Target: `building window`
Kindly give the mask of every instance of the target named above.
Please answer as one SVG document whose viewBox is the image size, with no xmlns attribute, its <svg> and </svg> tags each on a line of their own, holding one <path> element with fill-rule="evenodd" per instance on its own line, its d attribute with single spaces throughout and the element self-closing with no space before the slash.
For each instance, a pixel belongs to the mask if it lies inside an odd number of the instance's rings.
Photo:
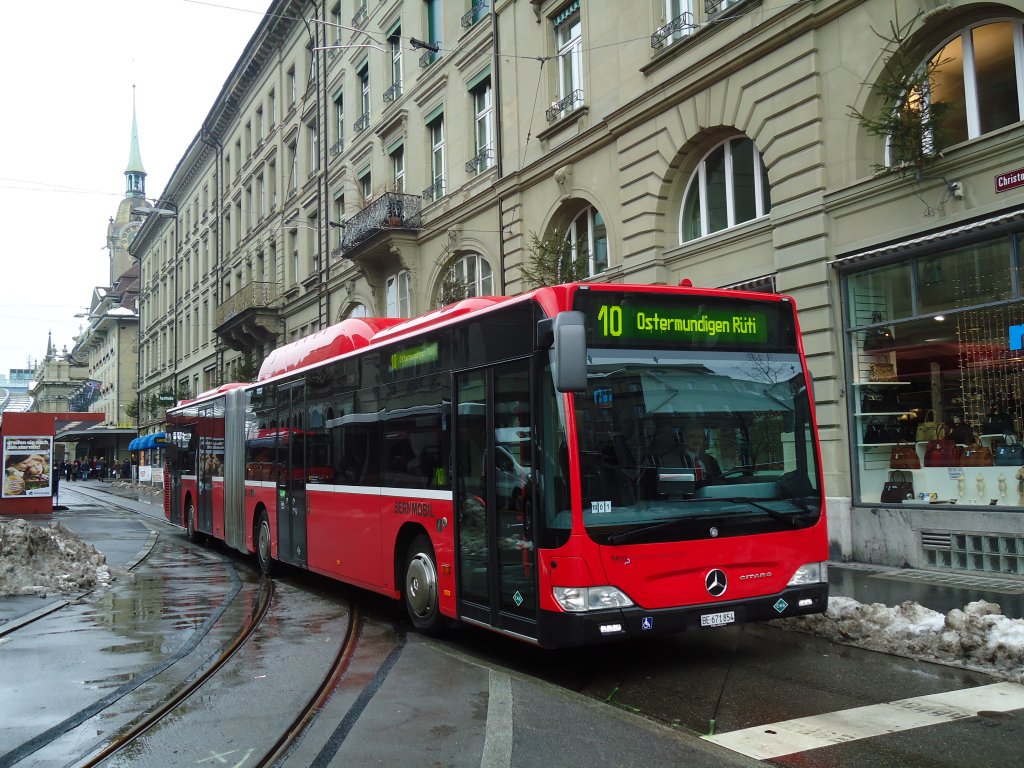
<svg viewBox="0 0 1024 768">
<path fill-rule="evenodd" d="M 924 142 L 933 142 L 931 149 L 937 150 L 978 137 L 1024 119 L 1024 106 L 1020 98 L 1020 89 L 1024 79 L 1024 22 L 1013 20 L 980 23 L 960 31 L 926 59 L 924 66 L 932 65 L 934 70 L 927 93 L 923 95 L 923 109 L 927 110 L 942 105 L 942 114 L 936 115 L 939 125 L 936 136 L 924 136 Z M 899 160 L 888 150 L 887 162 L 893 164 Z"/>
<path fill-rule="evenodd" d="M 576 7 L 567 17 L 564 12 L 556 19 L 555 28 L 557 58 L 558 98 L 559 112 L 563 115 L 575 109 L 583 100 L 584 93 L 581 24 L 581 19 L 577 2 Z"/>
<path fill-rule="evenodd" d="M 470 253 L 459 258 L 452 264 L 450 277 L 465 287 L 465 297 L 486 296 L 494 295 L 493 279 L 493 273 L 489 262 L 477 253 Z"/>
<path fill-rule="evenodd" d="M 310 170 L 310 177 L 319 171 L 320 167 L 319 136 L 317 127 L 315 123 L 307 124 L 308 146 L 308 162 Z"/>
<path fill-rule="evenodd" d="M 333 155 L 339 154 L 343 150 L 345 133 L 344 124 L 345 115 L 344 110 L 344 100 L 343 95 L 339 93 L 335 98 L 334 102 L 335 116 L 335 136 L 336 142 L 332 150 Z"/>
<path fill-rule="evenodd" d="M 356 303 L 350 308 L 345 317 L 348 318 L 363 318 L 368 317 L 368 311 L 365 305 L 361 303 Z"/>
<path fill-rule="evenodd" d="M 410 274 L 408 270 L 404 270 L 388 277 L 386 283 L 386 317 L 409 317 L 411 313 L 410 294 Z"/>
<path fill-rule="evenodd" d="M 276 124 L 278 119 L 277 110 L 276 91 L 272 89 L 269 91 L 267 100 L 268 106 L 268 112 L 270 123 L 270 127 L 272 127 Z"/>
<path fill-rule="evenodd" d="M 482 172 L 492 166 L 494 161 L 494 137 L 492 91 L 489 78 L 476 87 L 472 92 L 474 107 L 474 129 L 475 153 L 473 161 L 477 173 Z"/>
<path fill-rule="evenodd" d="M 287 70 L 287 83 L 289 103 L 289 107 L 293 107 L 297 103 L 298 88 L 295 67 L 293 66 Z"/>
<path fill-rule="evenodd" d="M 390 50 L 391 68 L 391 83 L 393 94 L 392 100 L 401 95 L 402 77 L 402 50 L 401 31 L 400 27 L 396 27 L 389 38 L 388 42 Z"/>
<path fill-rule="evenodd" d="M 701 160 L 688 182 L 681 209 L 680 224 L 680 240 L 686 242 L 767 215 L 770 210 L 769 186 L 765 169 L 759 153 L 751 140 L 745 137 L 736 137 L 727 140 L 714 148 Z"/>
<path fill-rule="evenodd" d="M 423 193 L 423 198 L 432 201 L 436 200 L 444 195 L 445 185 L 445 153 L 444 120 L 443 114 L 432 121 L 428 126 L 430 146 L 430 176 L 432 183 Z"/>
<path fill-rule="evenodd" d="M 368 63 L 366 63 L 357 71 L 357 78 L 359 82 L 360 94 L 360 103 L 361 113 L 357 123 L 357 131 L 365 129 L 369 125 L 370 115 L 370 93 L 369 72 Z"/>
<path fill-rule="evenodd" d="M 1014 444 L 1024 428 L 1024 361 L 1020 348 L 1024 329 L 1024 297 L 1021 292 L 1024 263 L 1021 259 L 1021 235 L 1010 234 L 936 252 L 937 238 L 923 249 L 899 261 L 842 273 L 849 358 L 850 430 L 856 466 L 855 499 L 861 503 L 930 503 L 929 493 L 943 503 L 969 507 L 1019 507 L 1021 503 L 1014 474 L 1024 461 Z M 948 548 L 941 554 L 924 552 L 929 565 L 1003 572 L 1001 563 L 944 562 L 950 555 Z M 900 479 L 911 483 L 898 493 L 886 488 L 893 470 L 906 473 Z"/>
<path fill-rule="evenodd" d="M 587 257 L 588 273 L 591 277 L 608 269 L 608 240 L 606 227 L 601 214 L 596 208 L 588 206 L 575 217 L 569 227 L 566 235 L 572 248 L 572 252 L 581 255 L 585 252 Z"/>
<path fill-rule="evenodd" d="M 392 188 L 395 193 L 403 193 L 405 188 L 404 147 L 400 146 L 390 154 L 390 159 L 392 175 Z"/>
<path fill-rule="evenodd" d="M 289 195 L 295 194 L 297 190 L 298 178 L 298 156 L 296 143 L 294 141 L 289 144 L 288 149 L 289 175 L 287 188 Z"/>
</svg>

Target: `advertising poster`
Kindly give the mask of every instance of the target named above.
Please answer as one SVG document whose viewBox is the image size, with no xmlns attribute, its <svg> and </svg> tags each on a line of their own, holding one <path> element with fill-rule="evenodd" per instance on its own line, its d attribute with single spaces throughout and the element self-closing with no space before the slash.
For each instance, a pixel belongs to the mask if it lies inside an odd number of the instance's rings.
<svg viewBox="0 0 1024 768">
<path fill-rule="evenodd" d="M 52 497 L 52 478 L 51 474 L 53 451 L 53 438 L 49 436 L 4 436 L 3 441 L 3 457 L 4 475 L 2 489 L 2 498 L 36 497 Z"/>
</svg>

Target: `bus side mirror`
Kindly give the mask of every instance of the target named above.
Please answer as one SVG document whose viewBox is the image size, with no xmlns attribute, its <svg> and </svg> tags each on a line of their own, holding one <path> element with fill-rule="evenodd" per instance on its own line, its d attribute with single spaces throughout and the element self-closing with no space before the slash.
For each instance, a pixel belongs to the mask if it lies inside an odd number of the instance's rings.
<svg viewBox="0 0 1024 768">
<path fill-rule="evenodd" d="M 576 392 L 585 391 L 587 387 L 587 357 L 585 317 L 581 311 L 566 311 L 558 313 L 551 323 L 554 375 L 556 389 L 561 392 Z"/>
</svg>

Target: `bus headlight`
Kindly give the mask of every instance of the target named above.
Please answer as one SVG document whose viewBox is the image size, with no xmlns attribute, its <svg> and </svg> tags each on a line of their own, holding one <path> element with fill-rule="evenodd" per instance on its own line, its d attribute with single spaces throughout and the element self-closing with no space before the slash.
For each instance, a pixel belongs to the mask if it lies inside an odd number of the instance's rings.
<svg viewBox="0 0 1024 768">
<path fill-rule="evenodd" d="M 827 582 L 827 562 L 816 562 L 802 565 L 794 574 L 788 582 L 788 586 L 795 586 Z"/>
<path fill-rule="evenodd" d="M 633 605 L 633 601 L 620 590 L 611 586 L 601 586 L 599 587 L 553 587 L 553 595 L 557 603 L 565 610 L 569 612 L 582 612 L 592 610 L 629 607 Z"/>
</svg>

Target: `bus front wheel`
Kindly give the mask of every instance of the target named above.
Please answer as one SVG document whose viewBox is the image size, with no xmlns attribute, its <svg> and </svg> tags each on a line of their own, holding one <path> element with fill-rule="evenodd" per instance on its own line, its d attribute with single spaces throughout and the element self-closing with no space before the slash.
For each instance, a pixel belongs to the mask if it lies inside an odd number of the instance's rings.
<svg viewBox="0 0 1024 768">
<path fill-rule="evenodd" d="M 256 554 L 259 570 L 266 577 L 270 577 L 272 572 L 273 562 L 271 551 L 271 532 L 267 513 L 265 510 L 260 512 L 256 530 Z"/>
<path fill-rule="evenodd" d="M 443 619 L 438 606 L 438 581 L 434 553 L 429 538 L 421 533 L 412 541 L 407 554 L 404 581 L 403 598 L 409 617 L 417 630 L 428 635 L 436 635 L 442 630 Z"/>
</svg>

